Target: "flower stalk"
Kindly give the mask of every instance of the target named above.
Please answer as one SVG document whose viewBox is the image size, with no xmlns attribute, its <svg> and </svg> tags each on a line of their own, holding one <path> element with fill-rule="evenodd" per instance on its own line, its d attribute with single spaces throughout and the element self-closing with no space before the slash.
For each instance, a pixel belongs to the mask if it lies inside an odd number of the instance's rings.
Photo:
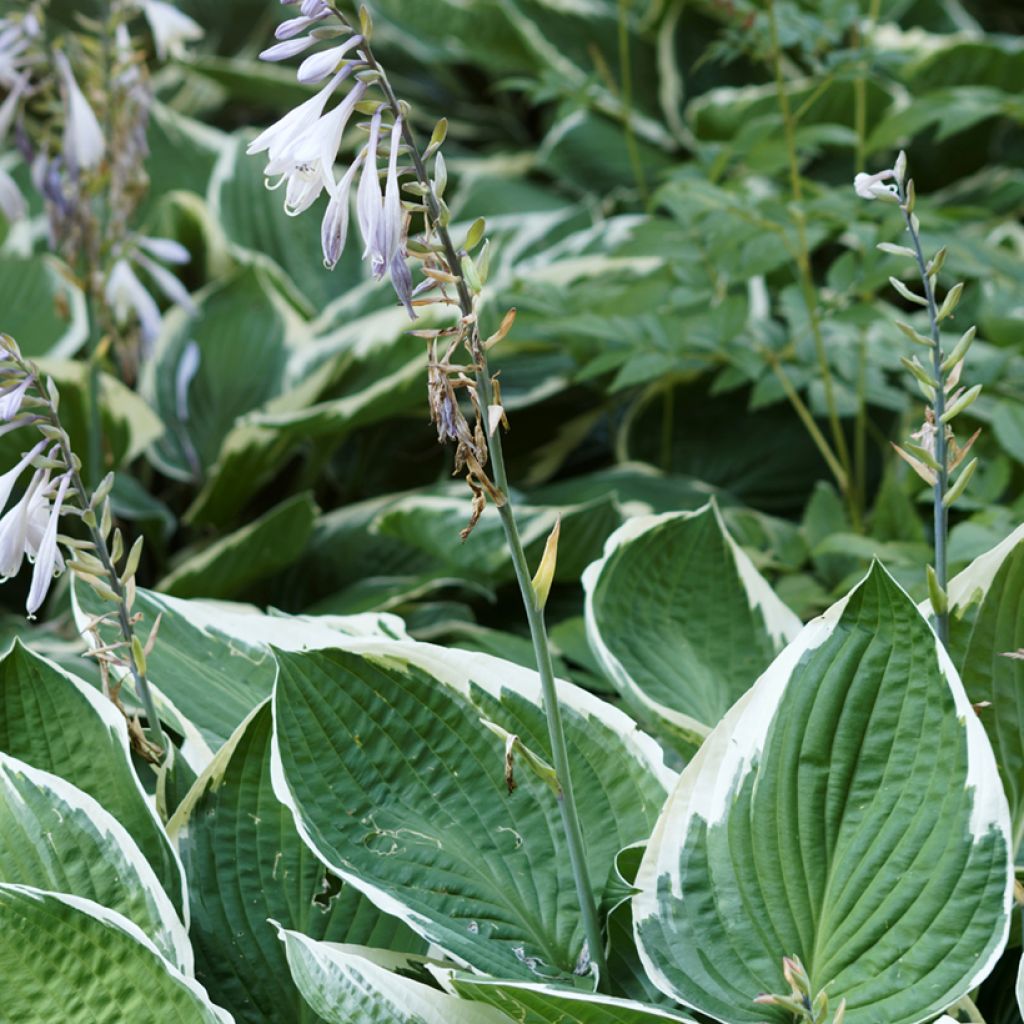
<svg viewBox="0 0 1024 1024">
<path fill-rule="evenodd" d="M 343 250 L 348 230 L 350 195 L 355 178 L 355 213 L 370 273 L 378 280 L 388 274 L 397 297 L 413 320 L 421 307 L 440 305 L 458 316 L 449 328 L 422 328 L 410 333 L 426 341 L 428 400 L 440 443 L 455 442 L 455 474 L 463 473 L 473 496 L 469 522 L 461 534 L 465 540 L 490 500 L 497 509 L 524 604 L 538 668 L 557 784 L 556 789 L 586 946 L 575 967 L 580 974 L 595 970 L 599 983 L 605 978 L 604 946 L 588 869 L 543 612 L 543 588 L 534 589 L 509 493 L 499 429 L 507 425 L 498 384 L 489 367 L 488 349 L 506 336 L 516 314 L 509 310 L 494 336 L 481 338 L 478 307 L 489 264 L 488 243 L 472 255 L 483 240 L 485 223 L 476 221 L 459 247 L 448 228 L 449 213 L 443 197 L 448 174 L 440 150 L 447 124 L 440 122 L 425 150 L 419 149 L 407 113 L 371 47 L 372 23 L 367 9 L 360 9 L 358 22 L 351 21 L 333 0 L 300 0 L 298 17 L 279 26 L 275 35 L 288 46 L 273 46 L 260 55 L 267 61 L 302 53 L 321 40 L 346 40 L 304 58 L 297 77 L 311 81 L 328 80 L 320 92 L 261 133 L 248 147 L 249 154 L 266 153 L 265 177 L 269 188 L 285 185 L 285 210 L 292 215 L 303 213 L 325 189 L 330 197 L 322 222 L 321 238 L 325 267 L 334 268 Z M 355 110 L 370 116 L 369 135 L 339 181 L 334 169 L 344 127 Z M 423 216 L 424 233 L 417 239 L 408 237 L 411 217 Z M 305 39 L 294 38 L 327 17 L 334 17 L 333 28 L 318 27 Z M 347 95 L 325 114 L 329 101 L 347 78 Z M 414 285 L 409 263 L 418 263 L 423 279 Z M 468 399 L 473 423 L 460 406 L 459 396 Z M 461 349 L 469 359 L 465 366 L 452 362 Z M 377 89 L 384 99 L 365 97 Z"/>
<path fill-rule="evenodd" d="M 496 489 L 502 500 L 495 501 L 502 525 L 525 610 L 542 688 L 543 703 L 559 790 L 558 802 L 580 909 L 589 960 L 596 967 L 598 978 L 603 981 L 607 975 L 603 941 L 586 860 L 583 835 L 573 787 L 565 736 L 543 610 L 535 591 L 512 504 L 508 499 L 509 489 L 500 433 L 496 428 L 490 435 L 490 460 Z M 417 180 L 421 187 L 429 221 L 443 249 L 446 263 L 451 268 L 460 268 L 464 264 L 449 231 L 441 207 L 409 123 L 383 69 L 366 40 L 362 47 L 366 62 L 380 76 L 379 85 L 395 118 L 401 120 L 403 141 L 408 148 Z M 462 318 L 472 321 L 469 331 L 469 348 L 474 361 L 475 381 L 481 407 L 486 410 L 494 405 L 494 391 L 486 348 L 480 337 L 473 297 L 464 275 L 459 275 L 454 283 Z"/>
<path fill-rule="evenodd" d="M 978 464 L 975 457 L 955 476 L 981 431 L 977 429 L 964 445 L 958 445 L 951 422 L 974 402 L 982 390 L 980 384 L 967 389 L 960 385 L 965 358 L 977 332 L 970 326 L 947 355 L 942 346 L 941 323 L 954 314 L 963 291 L 963 283 L 954 283 L 940 304 L 936 295 L 938 276 L 946 257 L 945 247 L 926 259 L 920 233 L 920 224 L 915 212 L 916 194 L 913 181 L 907 178 L 907 156 L 901 152 L 894 167 L 873 174 L 857 173 L 853 186 L 861 198 L 898 204 L 912 246 L 880 243 L 879 250 L 912 260 L 921 283 L 923 295 L 912 290 L 897 277 L 890 277 L 890 283 L 903 299 L 928 311 L 929 334 L 923 335 L 909 324 L 897 320 L 896 325 L 911 342 L 928 349 L 930 365 L 923 365 L 916 357 L 900 359 L 927 400 L 924 424 L 912 436 L 915 442 L 894 447 L 897 453 L 932 488 L 934 564 L 927 569 L 928 586 L 937 635 L 945 645 L 950 638 L 947 593 L 947 574 L 948 508 L 963 494 Z"/>
</svg>

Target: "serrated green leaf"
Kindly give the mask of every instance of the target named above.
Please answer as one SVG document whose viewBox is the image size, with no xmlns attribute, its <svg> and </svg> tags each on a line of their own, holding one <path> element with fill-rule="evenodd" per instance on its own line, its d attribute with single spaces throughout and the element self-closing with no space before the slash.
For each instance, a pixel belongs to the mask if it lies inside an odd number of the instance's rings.
<svg viewBox="0 0 1024 1024">
<path fill-rule="evenodd" d="M 299 838 L 290 813 L 275 799 L 270 782 L 271 708 L 267 702 L 252 713 L 217 754 L 167 826 L 170 835 L 177 841 L 188 881 L 192 913 L 190 933 L 196 952 L 196 976 L 217 1002 L 231 1010 L 238 1022 L 313 1021 L 292 982 L 283 948 L 269 919 L 299 931 L 312 940 L 357 943 L 415 952 L 426 949 L 421 940 L 395 919 L 384 915 L 355 890 L 326 875 L 323 866 Z"/>
<path fill-rule="evenodd" d="M 178 914 L 187 915 L 181 864 L 147 801 L 130 762 L 127 729 L 123 716 L 100 693 L 16 641 L 0 662 L 0 750 L 38 769 L 55 774 L 90 795 L 124 827 L 148 859 Z"/>
<path fill-rule="evenodd" d="M 352 639 L 351 651 L 279 652 L 280 671 L 275 690 L 275 791 L 292 809 L 300 832 L 330 867 L 428 939 L 476 968 L 519 978 L 574 978 L 584 940 L 557 805 L 548 787 L 526 770 L 518 773 L 515 793 L 506 788 L 503 748 L 479 719 L 494 721 L 547 760 L 550 753 L 536 674 L 488 656 L 412 643 Z M 662 767 L 660 750 L 625 715 L 566 683 L 559 690 L 591 875 L 599 900 L 617 850 L 647 835 L 660 791 L 672 775 Z"/>
<path fill-rule="evenodd" d="M 279 932 L 294 980 L 306 1001 L 327 1024 L 350 1024 L 353 1020 L 366 1024 L 512 1024 L 504 1014 L 474 1002 L 463 1000 L 392 972 L 343 946 L 315 940 L 299 932 L 281 928 Z"/>
<path fill-rule="evenodd" d="M 162 955 L 182 971 L 191 974 L 193 958 L 187 932 L 153 870 L 124 827 L 88 794 L 53 774 L 35 768 L 7 754 L 0 754 L 0 881 L 82 897 L 119 912 L 134 922 L 153 942 Z"/>
<path fill-rule="evenodd" d="M 681 777 L 652 837 L 638 876 L 633 915 L 644 964 L 661 989 L 710 1015 L 729 1022 L 789 1021 L 783 1010 L 751 1002 L 759 993 L 787 993 L 781 958 L 799 956 L 811 977 L 812 996 L 826 988 L 831 1006 L 845 998 L 848 1023 L 884 1020 L 897 1024 L 929 1020 L 986 977 L 1006 944 L 1012 895 L 1009 816 L 990 747 L 948 656 L 908 597 L 877 563 L 853 592 L 801 632 L 713 732 Z"/>
<path fill-rule="evenodd" d="M 231 1015 L 211 1003 L 195 981 L 174 969 L 130 920 L 91 901 L 21 886 L 0 884 L 0 931 L 6 938 L 0 945 L 0 976 L 4 981 L 2 1014 L 10 1022 L 57 1021 L 67 1024 L 161 1024 L 233 1024 Z"/>
<path fill-rule="evenodd" d="M 800 621 L 775 595 L 725 529 L 716 506 L 708 504 L 696 512 L 633 518 L 608 539 L 603 558 L 589 567 L 583 577 L 588 637 L 606 672 L 623 693 L 699 742 L 767 665 L 785 641 L 796 635 Z"/>
</svg>

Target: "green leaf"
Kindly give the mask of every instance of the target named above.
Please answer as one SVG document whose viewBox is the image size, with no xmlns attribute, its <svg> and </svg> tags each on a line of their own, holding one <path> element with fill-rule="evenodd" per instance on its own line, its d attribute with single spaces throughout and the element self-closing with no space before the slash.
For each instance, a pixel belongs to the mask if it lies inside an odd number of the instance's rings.
<svg viewBox="0 0 1024 1024">
<path fill-rule="evenodd" d="M 379 906 L 402 917 L 414 930 L 472 967 L 509 977 L 573 979 L 584 943 L 557 803 L 546 785 L 525 769 L 516 772 L 516 791 L 506 789 L 503 746 L 480 721 L 482 717 L 514 734 L 546 761 L 551 757 L 536 674 L 489 656 L 413 643 L 354 639 L 342 650 L 278 654 L 280 670 L 275 690 L 275 791 L 293 810 L 299 831 L 333 870 L 371 896 Z M 648 835 L 663 787 L 674 778 L 662 765 L 660 751 L 624 714 L 568 684 L 560 684 L 560 697 L 591 876 L 599 903 L 618 850 Z"/>
<path fill-rule="evenodd" d="M 628 1000 L 595 993 L 567 990 L 550 985 L 504 981 L 462 974 L 452 974 L 448 980 L 451 986 L 465 998 L 477 1000 L 504 1011 L 511 1019 L 524 1024 L 550 1024 L 553 1020 L 563 1024 L 655 1024 L 660 1021 L 692 1022 L 692 1018 L 663 1009 Z"/>
<path fill-rule="evenodd" d="M 150 452 L 161 470 L 175 478 L 193 480 L 216 461 L 224 439 L 240 417 L 264 405 L 283 391 L 290 347 L 299 344 L 306 332 L 305 324 L 265 272 L 257 268 L 244 268 L 195 295 L 197 311 L 193 316 L 178 307 L 169 313 L 156 351 L 143 373 L 142 392 L 167 426 L 167 433 Z M 191 377 L 184 373 L 192 350 L 199 360 Z"/>
<path fill-rule="evenodd" d="M 318 509 L 310 492 L 304 492 L 287 499 L 247 525 L 222 538 L 178 564 L 157 586 L 161 592 L 181 597 L 231 598 L 242 594 L 251 584 L 288 567 L 303 549 L 312 531 Z"/>
<path fill-rule="evenodd" d="M 193 957 L 188 935 L 154 872 L 124 827 L 86 793 L 57 776 L 0 753 L 0 883 L 14 883 L 85 898 L 123 914 L 141 928 L 165 958 L 187 973 L 191 973 Z"/>
<path fill-rule="evenodd" d="M 474 1002 L 463 1000 L 397 974 L 343 946 L 317 941 L 299 932 L 280 928 L 279 933 L 295 983 L 306 1001 L 327 1024 L 349 1024 L 355 1020 L 363 1024 L 511 1024 L 504 1014 Z"/>
<path fill-rule="evenodd" d="M 66 269 L 54 258 L 37 255 L 25 258 L 4 254 L 0 259 L 0 308 L 4 309 L 3 332 L 13 337 L 26 357 L 35 359 L 47 355 L 56 358 L 67 358 L 74 354 L 88 338 L 88 324 L 85 300 L 80 290 L 71 284 Z"/>
<path fill-rule="evenodd" d="M 92 797 L 124 827 L 152 865 L 177 912 L 187 916 L 182 866 L 149 804 L 130 762 L 127 728 L 123 716 L 94 689 L 17 642 L 0 661 L 0 750 L 38 769 L 57 775 Z"/>
<path fill-rule="evenodd" d="M 1024 957 L 1022 957 L 1017 979 L 1016 988 L 1016 993 L 1019 1011 L 1024 1017 Z"/>
<path fill-rule="evenodd" d="M 321 308 L 334 298 L 350 289 L 361 280 L 359 243 L 351 236 L 340 267 L 333 272 L 324 268 L 320 234 L 320 223 L 326 196 L 303 217 L 292 217 L 284 212 L 284 192 L 268 190 L 265 185 L 263 170 L 266 163 L 266 153 L 247 156 L 244 148 L 253 136 L 247 132 L 231 138 L 225 146 L 211 180 L 209 200 L 212 214 L 243 259 L 272 260 L 285 272 L 313 309 Z"/>
<path fill-rule="evenodd" d="M 250 605 L 193 599 L 185 600 L 138 588 L 133 611 L 141 616 L 138 633 L 147 638 L 160 617 L 158 639 L 147 659 L 148 674 L 158 697 L 158 709 L 169 709 L 172 723 L 177 715 L 198 730 L 197 747 L 207 744 L 216 751 L 255 707 L 271 694 L 276 668 L 269 645 L 290 648 L 335 646 L 351 635 L 377 634 L 386 629 L 389 635 L 400 635 L 402 623 L 393 616 L 370 614 L 344 617 L 334 616 L 308 620 L 286 616 L 262 614 Z M 76 620 L 81 629 L 89 616 L 108 609 L 87 587 L 73 586 Z M 199 771 L 205 768 L 211 753 L 197 748 L 194 755 L 187 743 L 182 749 Z M 121 681 L 127 692 L 133 688 L 129 676 Z"/>
<path fill-rule="evenodd" d="M 812 997 L 825 988 L 832 1007 L 845 998 L 847 1022 L 909 1024 L 930 1019 L 973 988 L 992 969 L 1007 940 L 1013 883 L 1009 862 L 1009 817 L 990 747 L 948 656 L 908 597 L 878 564 L 851 594 L 805 628 L 721 722 L 683 773 L 651 839 L 639 872 L 634 907 L 635 928 L 646 968 L 660 988 L 701 1011 L 730 1022 L 791 1021 L 786 1011 L 752 1002 L 761 993 L 787 993 L 782 957 L 800 957 L 811 978 Z"/>
<path fill-rule="evenodd" d="M 607 674 L 615 681 L 620 691 L 698 743 L 731 705 L 750 686 L 785 641 L 796 635 L 801 623 L 778 598 L 729 535 L 714 503 L 695 512 L 633 518 L 608 538 L 603 558 L 589 567 L 583 577 L 588 637 Z"/>
<path fill-rule="evenodd" d="M 139 928 L 123 916 L 90 901 L 22 886 L 0 884 L 0 931 L 6 938 L 0 945 L 0 977 L 4 978 L 3 1015 L 10 1021 L 59 1021 L 63 1024 L 171 1024 L 232 1024 L 231 1015 L 210 1003 L 200 986 L 161 957 Z"/>
<path fill-rule="evenodd" d="M 283 949 L 268 918 L 314 939 L 365 944 L 415 952 L 425 949 L 421 940 L 395 919 L 382 914 L 356 890 L 330 877 L 296 832 L 290 812 L 273 796 L 270 779 L 271 708 L 265 702 L 246 719 L 209 765 L 169 823 L 168 830 L 177 843 L 188 879 L 192 916 L 190 933 L 196 952 L 196 976 L 219 1004 L 229 1008 L 240 1022 L 312 1020 L 291 980 Z"/>
<path fill-rule="evenodd" d="M 947 592 L 950 608 L 950 650 L 972 704 L 988 703 L 978 714 L 992 744 L 1009 803 L 1013 827 L 1013 851 L 1019 853 L 1024 832 L 1024 660 L 1009 656 L 1024 649 L 1024 525 L 995 547 L 976 559 L 948 583 Z"/>
</svg>

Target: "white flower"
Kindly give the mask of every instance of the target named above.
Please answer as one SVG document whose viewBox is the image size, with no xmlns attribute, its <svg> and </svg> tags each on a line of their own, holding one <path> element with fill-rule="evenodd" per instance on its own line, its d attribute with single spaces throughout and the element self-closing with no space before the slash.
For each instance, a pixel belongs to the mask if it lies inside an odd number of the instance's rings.
<svg viewBox="0 0 1024 1024">
<path fill-rule="evenodd" d="M 342 72 L 337 75 L 318 93 L 295 108 L 261 133 L 247 146 L 246 154 L 251 155 L 266 151 L 269 159 L 273 160 L 297 138 L 301 137 L 319 118 L 327 102 L 347 73 Z"/>
<path fill-rule="evenodd" d="M 341 103 L 328 113 L 319 118 L 301 135 L 293 139 L 289 145 L 280 149 L 263 170 L 267 178 L 280 177 L 272 187 L 276 187 L 287 180 L 285 212 L 294 216 L 309 208 L 324 188 L 333 189 L 335 184 L 333 168 L 344 130 L 355 107 L 366 91 L 365 83 L 358 82 Z"/>
<path fill-rule="evenodd" d="M 48 442 L 44 439 L 36 444 L 34 448 L 24 455 L 18 463 L 0 477 L 0 512 L 5 508 L 9 499 L 14 486 L 24 470 L 37 455 L 41 453 Z"/>
<path fill-rule="evenodd" d="M 185 44 L 203 38 L 203 29 L 198 23 L 171 4 L 162 0 L 142 0 L 143 12 L 149 25 L 158 57 L 161 61 L 166 60 L 169 55 L 180 60 L 185 54 Z"/>
<path fill-rule="evenodd" d="M 74 78 L 70 65 L 65 55 L 58 51 L 55 55 L 55 60 L 64 84 L 65 124 L 63 142 L 63 152 L 65 160 L 74 171 L 93 168 L 102 160 L 105 150 L 103 134 L 96 116 Z"/>
<path fill-rule="evenodd" d="M 856 174 L 854 182 L 854 187 L 858 196 L 867 200 L 884 199 L 892 200 L 898 196 L 898 188 L 897 184 L 885 185 L 882 182 L 895 177 L 897 173 L 892 169 L 888 169 L 872 174 L 863 172 Z"/>
<path fill-rule="evenodd" d="M 334 72 L 344 55 L 363 41 L 362 35 L 357 35 L 350 38 L 340 45 L 314 54 L 304 60 L 298 69 L 296 77 L 299 82 L 308 84 L 320 81 Z"/>
<path fill-rule="evenodd" d="M 28 84 L 29 80 L 27 76 L 17 76 L 9 88 L 8 93 L 0 107 L 0 146 L 2 146 L 15 116 L 20 99 Z"/>
<path fill-rule="evenodd" d="M 53 501 L 44 533 L 35 550 L 35 562 L 26 606 L 29 617 L 34 618 L 36 612 L 42 605 L 54 577 L 64 570 L 64 562 L 57 547 L 57 532 L 62 505 L 70 480 L 70 473 L 65 473 L 60 482 L 57 493 Z M 30 534 L 27 542 L 31 545 L 33 539 Z"/>
<path fill-rule="evenodd" d="M 140 236 L 137 240 L 140 247 L 152 255 L 166 263 L 182 265 L 190 262 L 190 253 L 186 247 L 173 239 L 159 238 L 147 236 Z"/>
<path fill-rule="evenodd" d="M 27 204 L 19 188 L 12 178 L 4 171 L 0 169 L 0 212 L 10 222 L 16 222 L 27 215 Z"/>
<path fill-rule="evenodd" d="M 49 478 L 49 471 L 37 470 L 20 501 L 0 518 L 0 579 L 5 580 L 15 576 L 20 569 L 30 541 L 30 532 L 33 543 L 32 551 L 37 550 L 37 541 L 41 540 L 46 523 L 46 507 L 45 492 Z"/>
<path fill-rule="evenodd" d="M 133 314 L 139 321 L 144 347 L 150 346 L 159 332 L 161 321 L 161 314 L 155 301 L 139 280 L 125 258 L 116 261 L 108 277 L 104 293 L 116 323 L 122 326 L 129 323 Z"/>
<path fill-rule="evenodd" d="M 307 36 L 295 39 L 289 39 L 278 43 L 260 52 L 259 59 L 270 62 L 285 60 L 303 52 L 317 41 L 311 36 Z"/>
<path fill-rule="evenodd" d="M 378 174 L 377 159 L 378 140 L 382 114 L 380 107 L 371 120 L 369 140 L 365 148 L 365 160 L 357 194 L 357 218 L 365 245 L 362 258 L 371 257 L 371 268 L 375 276 L 379 278 L 383 270 L 378 271 L 374 261 L 382 256 L 376 250 L 378 239 L 378 227 L 382 212 L 382 196 Z"/>
<path fill-rule="evenodd" d="M 12 420 L 19 412 L 23 398 L 33 379 L 31 376 L 25 376 L 19 383 L 0 393 L 0 421 L 6 422 Z M 0 507 L 4 504 L 0 501 Z"/>
<path fill-rule="evenodd" d="M 325 268 L 333 270 L 339 260 L 344 249 L 348 228 L 351 185 L 362 156 L 361 153 L 353 162 L 337 186 L 332 191 L 331 198 L 322 222 L 321 237 Z"/>
</svg>

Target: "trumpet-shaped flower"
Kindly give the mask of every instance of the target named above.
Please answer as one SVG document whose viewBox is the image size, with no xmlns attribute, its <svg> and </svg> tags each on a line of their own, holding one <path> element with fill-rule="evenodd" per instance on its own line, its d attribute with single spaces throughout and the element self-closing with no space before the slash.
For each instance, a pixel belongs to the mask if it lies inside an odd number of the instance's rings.
<svg viewBox="0 0 1024 1024">
<path fill-rule="evenodd" d="M 302 137 L 318 120 L 331 96 L 348 73 L 346 69 L 336 75 L 314 96 L 302 103 L 257 136 L 247 147 L 246 154 L 251 155 L 266 151 L 269 160 L 273 161 L 297 139 Z"/>
<path fill-rule="evenodd" d="M 882 199 L 890 201 L 899 194 L 897 184 L 884 184 L 882 183 L 897 176 L 894 169 L 887 169 L 873 174 L 860 172 L 855 176 L 854 187 L 858 196 L 868 200 Z"/>
<path fill-rule="evenodd" d="M 0 512 L 5 508 L 9 499 L 14 486 L 23 472 L 35 457 L 41 453 L 48 442 L 44 439 L 36 444 L 30 451 L 25 454 L 17 464 L 0 477 Z"/>
<path fill-rule="evenodd" d="M 32 376 L 26 376 L 18 383 L 0 393 L 0 421 L 7 422 L 13 419 L 19 411 L 25 394 L 33 380 Z M 4 504 L 0 501 L 0 507 Z"/>
<path fill-rule="evenodd" d="M 362 157 L 361 153 L 352 163 L 336 187 L 331 190 L 331 198 L 322 222 L 321 237 L 325 268 L 333 270 L 337 264 L 344 249 L 348 229 L 351 185 Z"/>
<path fill-rule="evenodd" d="M 116 261 L 109 275 L 105 288 L 105 296 L 116 322 L 122 326 L 130 322 L 133 315 L 138 319 L 144 344 L 150 347 L 159 332 L 161 317 L 158 305 L 135 274 L 127 260 L 123 258 Z"/>
<path fill-rule="evenodd" d="M 36 470 L 21 500 L 0 518 L 0 580 L 5 580 L 17 575 L 26 554 L 36 552 L 47 522 L 45 493 L 49 480 L 49 470 Z"/>
<path fill-rule="evenodd" d="M 344 43 L 312 55 L 304 60 L 299 67 L 297 74 L 298 81 L 308 84 L 320 81 L 333 73 L 346 54 L 363 41 L 363 36 L 357 35 L 348 39 Z"/>
<path fill-rule="evenodd" d="M 382 254 L 378 251 L 379 231 L 379 224 L 382 214 L 383 197 L 380 186 L 377 163 L 378 144 L 382 113 L 379 108 L 371 120 L 369 140 L 365 148 L 364 164 L 357 193 L 357 218 L 364 241 L 363 258 L 370 257 L 372 274 L 379 279 L 384 270 Z"/>
<path fill-rule="evenodd" d="M 69 62 L 63 52 L 56 52 L 55 61 L 63 81 L 65 122 L 63 141 L 63 156 L 69 167 L 74 171 L 93 168 L 99 164 L 105 153 L 104 137 L 97 118 L 75 79 Z"/>
<path fill-rule="evenodd" d="M 143 0 L 142 8 L 152 34 L 158 58 L 163 61 L 169 56 L 180 59 L 185 55 L 185 44 L 202 38 L 204 33 L 202 27 L 193 19 L 165 0 Z"/>
<path fill-rule="evenodd" d="M 34 567 L 26 606 L 29 617 L 33 618 L 44 601 L 54 577 L 64 570 L 64 561 L 58 549 L 57 532 L 64 498 L 70 482 L 71 474 L 66 472 L 60 480 L 56 496 L 54 497 L 45 529 L 34 550 Z M 33 524 L 30 522 L 28 542 L 31 546 L 34 539 L 31 535 Z"/>
</svg>

